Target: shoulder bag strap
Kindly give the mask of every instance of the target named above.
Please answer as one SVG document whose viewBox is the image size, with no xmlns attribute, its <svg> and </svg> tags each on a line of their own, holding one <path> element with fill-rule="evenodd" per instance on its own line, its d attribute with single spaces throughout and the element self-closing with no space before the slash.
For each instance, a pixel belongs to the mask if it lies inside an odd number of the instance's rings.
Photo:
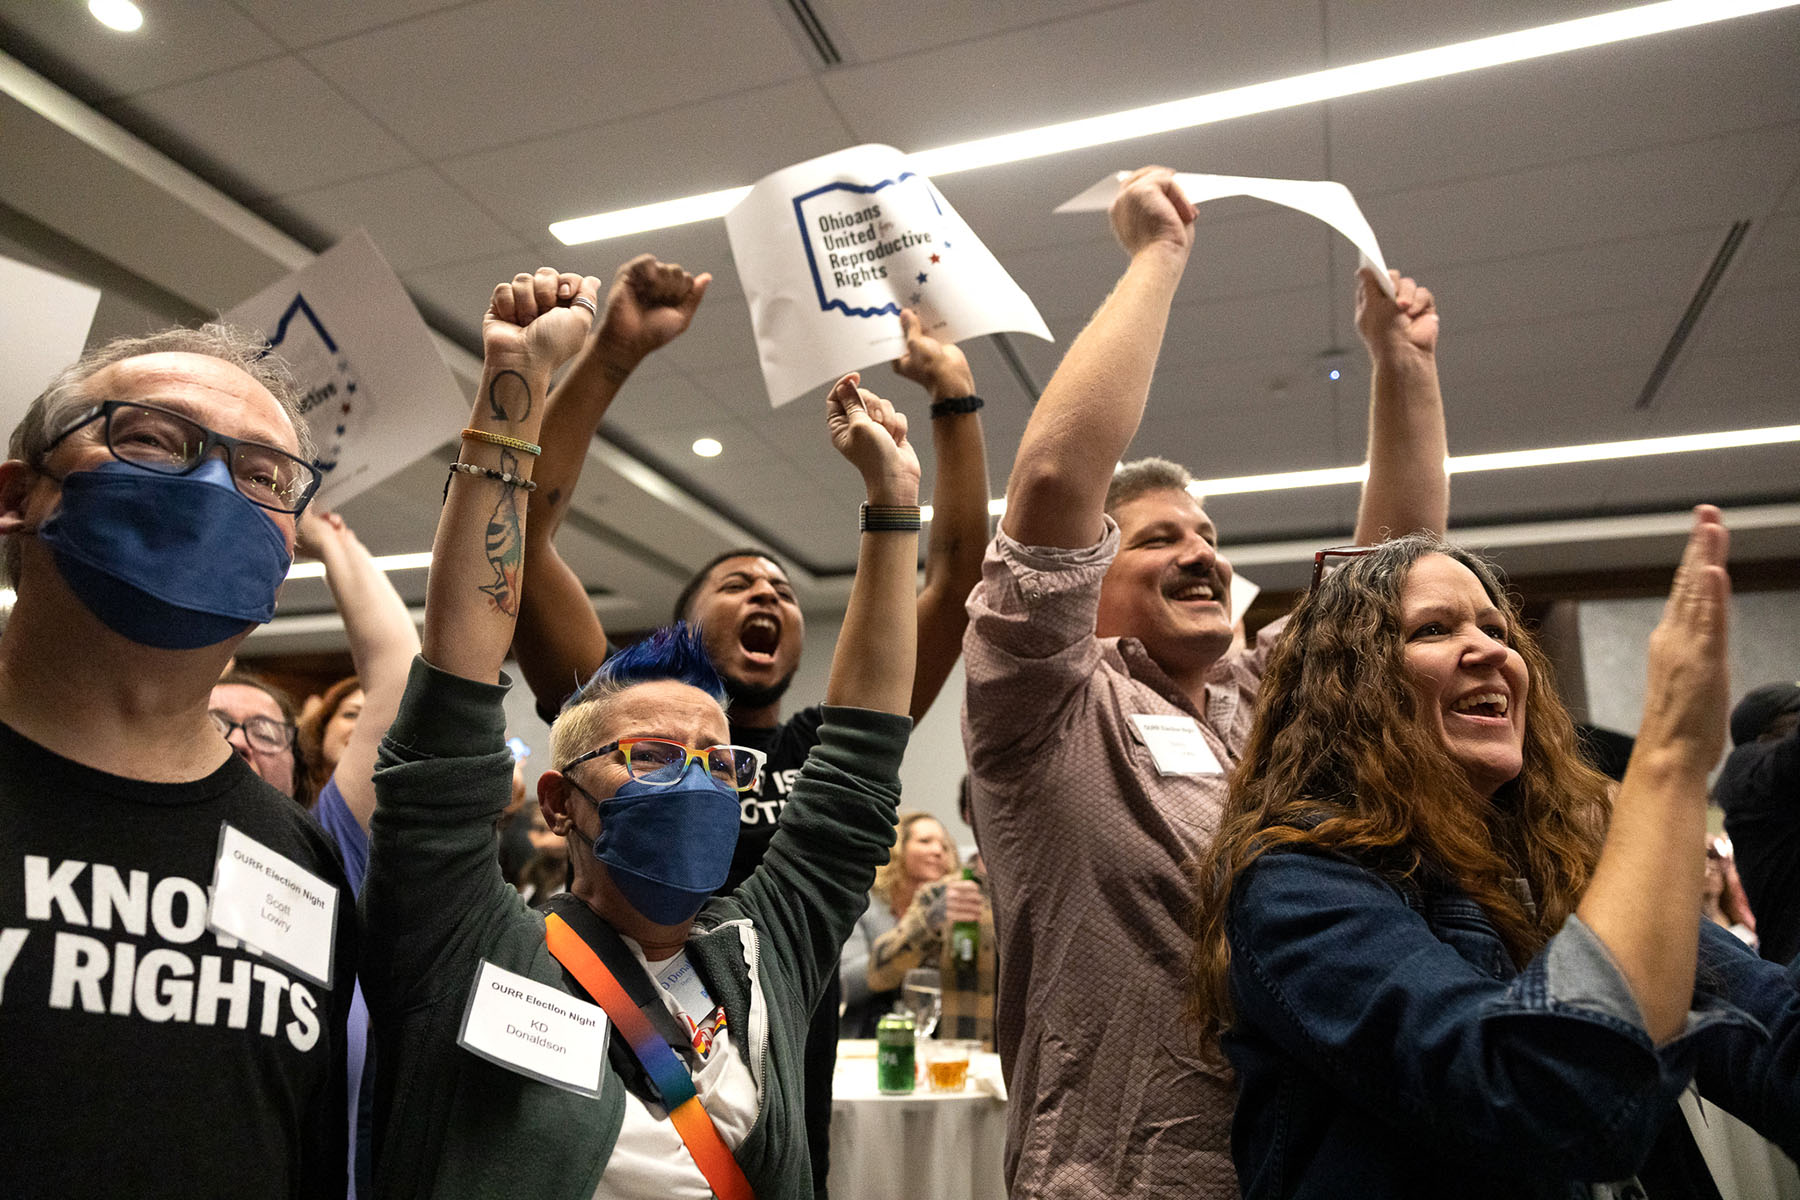
<svg viewBox="0 0 1800 1200">
<path fill-rule="evenodd" d="M 622 1035 L 662 1099 L 672 1123 L 709 1186 L 720 1200 L 755 1200 L 752 1188 L 700 1102 L 687 1067 L 593 947 L 560 913 L 574 909 L 560 905 L 545 917 L 547 948 L 595 1002 L 599 1004 Z M 600 943 L 617 942 L 617 934 L 596 917 L 591 924 L 611 935 L 596 938 Z M 618 949 L 626 953 L 638 978 L 645 976 L 642 967 L 619 942 Z M 666 1007 L 653 994 L 651 1001 L 667 1017 Z"/>
</svg>

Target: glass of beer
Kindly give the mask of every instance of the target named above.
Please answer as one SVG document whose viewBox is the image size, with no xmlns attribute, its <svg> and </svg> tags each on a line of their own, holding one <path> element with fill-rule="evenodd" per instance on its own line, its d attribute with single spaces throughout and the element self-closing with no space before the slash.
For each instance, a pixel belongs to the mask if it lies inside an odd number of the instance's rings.
<svg viewBox="0 0 1800 1200">
<path fill-rule="evenodd" d="M 941 1093 L 956 1093 L 964 1090 L 971 1060 L 971 1053 L 978 1043 L 962 1039 L 927 1039 L 918 1043 L 924 1059 L 927 1082 L 931 1091 Z"/>
</svg>

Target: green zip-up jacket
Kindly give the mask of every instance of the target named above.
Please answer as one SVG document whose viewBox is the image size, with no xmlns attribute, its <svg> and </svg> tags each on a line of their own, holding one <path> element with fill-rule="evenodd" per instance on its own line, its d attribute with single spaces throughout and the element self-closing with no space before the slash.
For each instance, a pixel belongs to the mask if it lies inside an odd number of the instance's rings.
<svg viewBox="0 0 1800 1200">
<path fill-rule="evenodd" d="M 441 671 L 416 659 L 405 697 L 381 749 L 375 780 L 379 803 L 372 822 L 370 865 L 361 898 L 366 926 L 362 974 L 375 1032 L 376 1192 L 379 1196 L 588 1200 L 602 1177 L 622 1122 L 626 1091 L 609 1068 L 599 1098 L 589 1098 L 516 1074 L 456 1045 L 467 997 L 482 960 L 552 986 L 565 987 L 562 968 L 546 949 L 543 916 L 525 905 L 499 872 L 494 824 L 510 795 L 512 759 L 504 744 L 503 685 L 480 684 Z M 819 741 L 799 776 L 763 864 L 736 892 L 705 904 L 685 947 L 742 1046 L 760 1095 L 758 1117 L 735 1155 L 760 1200 L 810 1200 L 813 1194 L 803 1115 L 803 1050 L 810 1016 L 893 842 L 899 791 L 898 770 L 912 722 L 903 716 L 859 709 L 826 707 Z"/>
</svg>

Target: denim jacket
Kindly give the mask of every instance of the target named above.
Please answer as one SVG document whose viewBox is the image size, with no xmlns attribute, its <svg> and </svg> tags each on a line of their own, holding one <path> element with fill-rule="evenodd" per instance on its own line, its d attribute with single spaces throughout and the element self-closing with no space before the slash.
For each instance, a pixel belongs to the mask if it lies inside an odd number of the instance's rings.
<svg viewBox="0 0 1800 1200">
<path fill-rule="evenodd" d="M 1236 1022 L 1221 1040 L 1240 1082 L 1232 1151 L 1246 1197 L 1581 1197 L 1638 1194 L 1630 1183 L 1691 1077 L 1705 1095 L 1794 1155 L 1800 1151 L 1800 973 L 1761 961 L 1723 929 L 1703 921 L 1698 984 L 1685 1030 L 1662 1046 L 1653 1046 L 1629 988 L 1600 940 L 1574 916 L 1522 972 L 1515 969 L 1494 927 L 1475 903 L 1450 887 L 1408 893 L 1355 861 L 1319 853 L 1266 853 L 1237 881 L 1227 921 Z"/>
</svg>

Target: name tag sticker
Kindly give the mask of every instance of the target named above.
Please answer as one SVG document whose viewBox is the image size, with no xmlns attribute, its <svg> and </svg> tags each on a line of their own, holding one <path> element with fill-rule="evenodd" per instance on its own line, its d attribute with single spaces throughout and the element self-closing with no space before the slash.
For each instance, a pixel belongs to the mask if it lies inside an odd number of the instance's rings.
<svg viewBox="0 0 1800 1200">
<path fill-rule="evenodd" d="M 569 995 L 558 988 L 503 969 L 483 960 L 468 999 L 457 1044 L 479 1056 L 515 1072 L 585 1096 L 599 1096 L 606 1057 L 608 1020 L 601 1007 Z"/>
<path fill-rule="evenodd" d="M 330 988 L 335 941 L 338 889 L 296 862 L 226 823 L 222 823 L 207 924 L 210 931 L 234 938 L 323 987 Z"/>
<path fill-rule="evenodd" d="M 1130 719 L 1149 748 L 1159 775 L 1223 775 L 1223 768 L 1192 717 L 1176 714 L 1132 714 Z"/>
</svg>

